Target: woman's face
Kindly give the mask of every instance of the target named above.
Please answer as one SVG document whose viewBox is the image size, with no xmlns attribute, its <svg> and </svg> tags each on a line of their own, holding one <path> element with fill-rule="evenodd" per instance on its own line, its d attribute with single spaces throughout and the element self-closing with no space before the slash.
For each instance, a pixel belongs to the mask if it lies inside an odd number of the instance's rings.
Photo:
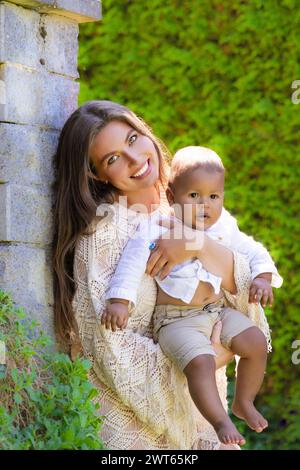
<svg viewBox="0 0 300 470">
<path fill-rule="evenodd" d="M 96 169 L 98 177 L 103 182 L 107 181 L 119 190 L 121 194 L 127 196 L 131 192 L 139 191 L 147 187 L 151 187 L 157 182 L 159 175 L 159 157 L 152 141 L 149 137 L 143 135 L 138 132 L 127 123 L 120 121 L 111 121 L 97 135 L 90 150 L 90 157 Z"/>
</svg>

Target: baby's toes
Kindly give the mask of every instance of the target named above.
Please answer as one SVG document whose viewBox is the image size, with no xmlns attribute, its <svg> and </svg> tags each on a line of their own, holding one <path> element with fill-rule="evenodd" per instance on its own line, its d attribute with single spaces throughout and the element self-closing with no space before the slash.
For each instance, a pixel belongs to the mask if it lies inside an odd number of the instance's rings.
<svg viewBox="0 0 300 470">
<path fill-rule="evenodd" d="M 242 446 L 245 445 L 246 441 L 244 437 L 240 435 L 239 440 L 240 441 L 236 442 L 238 444 Z"/>
<path fill-rule="evenodd" d="M 258 421 L 255 427 L 255 431 L 258 433 L 262 432 L 262 431 L 268 427 L 268 423 L 267 420 L 265 420 L 262 416 Z"/>
<path fill-rule="evenodd" d="M 232 439 L 231 443 L 234 444 L 243 445 L 245 442 L 245 440 L 242 435 L 238 433 L 239 434 L 235 434 L 230 438 Z"/>
</svg>

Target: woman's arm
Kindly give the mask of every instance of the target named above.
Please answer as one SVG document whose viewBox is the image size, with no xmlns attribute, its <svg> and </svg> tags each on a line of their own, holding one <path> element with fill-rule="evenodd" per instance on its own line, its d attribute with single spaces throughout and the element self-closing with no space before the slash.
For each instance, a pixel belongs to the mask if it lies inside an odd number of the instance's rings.
<svg viewBox="0 0 300 470">
<path fill-rule="evenodd" d="M 161 271 L 160 276 L 163 280 L 175 266 L 191 258 L 196 257 L 201 261 L 206 270 L 222 278 L 222 287 L 233 294 L 236 293 L 236 288 L 234 276 L 234 270 L 233 255 L 232 251 L 211 239 L 202 232 L 196 231 L 186 226 L 176 220 L 171 224 L 171 229 L 160 238 L 156 240 L 156 247 L 152 252 L 148 260 L 146 272 L 153 277 Z M 165 221 L 161 221 L 161 225 L 165 225 Z"/>
</svg>

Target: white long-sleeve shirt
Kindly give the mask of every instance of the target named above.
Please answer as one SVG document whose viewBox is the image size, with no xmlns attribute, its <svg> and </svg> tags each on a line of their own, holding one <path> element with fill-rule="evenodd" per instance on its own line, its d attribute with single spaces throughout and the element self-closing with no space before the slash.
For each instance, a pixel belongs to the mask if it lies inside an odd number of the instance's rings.
<svg viewBox="0 0 300 470">
<path fill-rule="evenodd" d="M 159 214 L 155 213 L 144 222 L 140 224 L 133 238 L 129 240 L 122 254 L 106 294 L 106 299 L 115 298 L 125 299 L 135 305 L 139 283 L 146 269 L 146 265 L 150 254 L 149 244 L 169 229 L 158 224 Z M 251 237 L 240 231 L 236 220 L 227 210 L 223 208 L 221 215 L 216 223 L 204 231 L 208 236 L 219 243 L 248 257 L 251 271 L 252 279 L 265 272 L 272 273 L 272 287 L 280 287 L 283 281 L 271 257 L 265 247 Z M 155 276 L 156 281 L 162 290 L 172 297 L 177 298 L 188 304 L 191 302 L 200 281 L 209 283 L 213 286 L 215 293 L 219 293 L 222 279 L 207 271 L 197 258 L 192 258 L 176 266 L 163 281 Z"/>
</svg>

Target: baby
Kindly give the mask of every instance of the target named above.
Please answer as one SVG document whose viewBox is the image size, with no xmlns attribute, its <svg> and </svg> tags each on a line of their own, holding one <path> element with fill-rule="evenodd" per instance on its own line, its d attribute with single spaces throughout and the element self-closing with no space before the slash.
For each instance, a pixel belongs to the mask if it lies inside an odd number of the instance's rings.
<svg viewBox="0 0 300 470">
<path fill-rule="evenodd" d="M 265 337 L 257 326 L 244 314 L 225 306 L 224 295 L 221 290 L 222 279 L 204 269 L 198 259 L 192 258 L 174 267 L 165 279 L 155 276 L 158 287 L 157 303 L 154 314 L 154 334 L 164 352 L 185 373 L 191 396 L 202 415 L 212 424 L 221 442 L 225 444 L 244 444 L 245 440 L 236 428 L 224 409 L 219 396 L 215 379 L 215 353 L 210 341 L 213 326 L 221 319 L 222 323 L 221 344 L 240 357 L 237 372 L 236 387 L 232 410 L 236 416 L 246 421 L 250 428 L 260 433 L 269 424 L 256 409 L 253 402 L 262 384 L 266 365 L 267 345 Z M 167 194 L 169 202 L 173 206 L 176 217 L 182 219 L 183 223 L 195 229 L 203 229 L 207 235 L 222 244 L 247 256 L 249 261 L 253 281 L 249 291 L 249 301 L 258 303 L 262 299 L 263 305 L 273 301 L 272 286 L 281 287 L 282 280 L 267 250 L 252 238 L 239 231 L 236 220 L 223 208 L 224 194 L 224 166 L 216 153 L 209 149 L 201 147 L 187 147 L 176 152 L 172 163 Z M 129 240 L 123 252 L 106 294 L 107 308 L 100 321 L 113 331 L 126 326 L 131 309 L 135 306 L 138 286 L 145 271 L 150 249 L 156 249 L 153 241 L 169 229 L 160 225 L 158 213 L 154 213 L 148 220 L 140 224 L 134 237 Z M 197 289 L 200 285 L 208 287 L 210 295 L 205 299 L 205 305 L 197 303 Z"/>
</svg>

